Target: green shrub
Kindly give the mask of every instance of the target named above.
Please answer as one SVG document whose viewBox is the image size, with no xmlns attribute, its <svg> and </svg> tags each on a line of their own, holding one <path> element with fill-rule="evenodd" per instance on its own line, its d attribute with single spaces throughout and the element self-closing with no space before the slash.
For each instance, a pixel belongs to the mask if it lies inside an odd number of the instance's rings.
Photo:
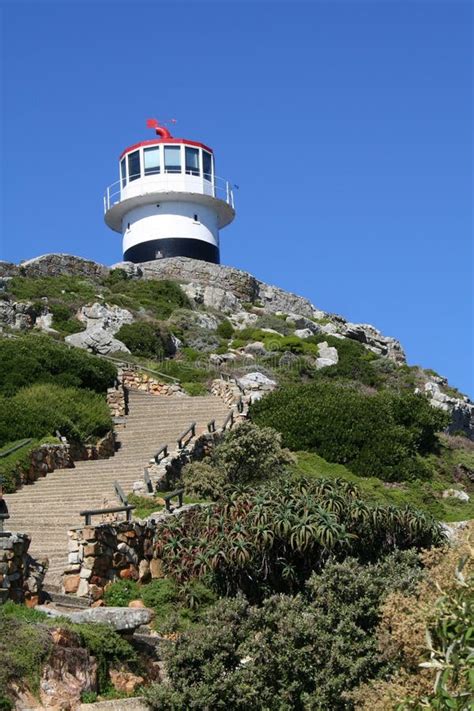
<svg viewBox="0 0 474 711">
<path fill-rule="evenodd" d="M 116 374 L 116 367 L 109 362 L 78 349 L 72 349 L 45 336 L 29 334 L 15 339 L 0 338 L 0 361 L 2 365 L 0 372 L 0 394 L 12 395 L 21 388 L 37 382 L 85 388 L 99 392 L 106 392 L 107 388 L 113 385 Z"/>
<path fill-rule="evenodd" d="M 155 540 L 155 554 L 162 559 L 165 573 L 182 583 L 196 578 L 212 580 L 214 586 L 226 595 L 240 592 L 257 602 L 270 592 L 292 592 L 302 589 L 311 573 L 320 570 L 331 556 L 338 558 L 353 555 L 363 561 L 374 561 L 392 550 L 431 546 L 445 540 L 441 528 L 430 516 L 410 507 L 371 505 L 361 499 L 355 486 L 342 480 L 309 479 L 287 480 L 282 478 L 260 486 L 257 490 L 246 489 L 226 492 L 215 505 L 185 512 L 180 518 L 159 523 Z"/>
<path fill-rule="evenodd" d="M 116 334 L 117 339 L 121 341 L 128 347 L 132 354 L 157 359 L 159 360 L 173 353 L 174 349 L 172 344 L 171 337 L 167 330 L 161 324 L 142 321 L 129 324 L 124 324 Z"/>
<path fill-rule="evenodd" d="M 436 449 L 437 443 L 436 433 L 447 425 L 447 416 L 443 411 L 433 409 L 424 396 L 411 394 L 395 395 L 388 392 L 366 395 L 352 388 L 336 383 L 320 381 L 306 385 L 285 386 L 267 396 L 252 406 L 250 412 L 252 420 L 261 425 L 271 426 L 282 433 L 283 444 L 294 450 L 314 451 L 328 461 L 345 464 L 355 472 L 363 476 L 375 476 L 390 481 L 401 481 L 405 479 L 426 478 L 431 472 L 420 456 Z"/>
<path fill-rule="evenodd" d="M 200 499 L 211 500 L 217 500 L 223 492 L 224 488 L 228 482 L 225 472 L 217 467 L 205 462 L 196 461 L 188 464 L 183 468 L 181 476 L 184 487 L 187 494 Z"/>
<path fill-rule="evenodd" d="M 177 584 L 172 580 L 163 578 L 154 580 L 148 584 L 143 586 L 141 593 L 141 597 L 144 603 L 148 608 L 155 609 L 160 608 L 166 605 L 174 603 L 179 599 L 179 590 Z"/>
<path fill-rule="evenodd" d="M 208 606 L 215 602 L 217 596 L 205 584 L 197 580 L 191 581 L 180 587 L 173 581 L 167 578 L 154 580 L 142 588 L 142 599 L 146 606 L 153 609 L 155 613 L 154 623 L 155 629 L 161 632 L 169 632 L 182 631 L 188 628 L 196 622 Z"/>
<path fill-rule="evenodd" d="M 98 684 L 99 692 L 107 690 L 109 683 L 109 669 L 111 664 L 123 664 L 125 663 L 133 665 L 137 663 L 137 656 L 131 644 L 119 635 L 110 625 L 93 623 L 89 624 L 80 624 L 72 625 L 73 630 L 78 634 L 82 642 L 96 660 L 98 668 Z"/>
<path fill-rule="evenodd" d="M 244 484 L 251 481 L 253 482 L 279 475 L 292 460 L 290 453 L 281 447 L 281 437 L 278 432 L 269 427 L 260 427 L 249 421 L 245 420 L 236 427 L 226 433 L 216 449 L 213 459 L 217 467 L 223 471 L 231 484 Z"/>
<path fill-rule="evenodd" d="M 217 334 L 222 338 L 228 340 L 233 337 L 234 329 L 231 323 L 227 318 L 219 323 L 217 330 Z"/>
<path fill-rule="evenodd" d="M 75 317 L 75 310 L 64 304 L 50 304 L 49 308 L 53 315 L 52 327 L 57 330 L 62 334 L 70 334 L 79 332 L 85 329 L 85 325 Z"/>
<path fill-rule="evenodd" d="M 98 288 L 94 283 L 87 279 L 77 276 L 72 276 L 63 275 L 59 276 L 31 277 L 14 276 L 8 283 L 8 292 L 17 299 L 21 301 L 39 299 L 45 297 L 53 299 L 58 299 L 63 302 L 72 303 L 76 305 L 82 304 L 92 300 L 96 297 Z"/>
<path fill-rule="evenodd" d="M 127 273 L 124 269 L 118 268 L 110 270 L 109 274 L 102 281 L 103 285 L 109 288 L 117 287 L 117 285 L 124 285 L 122 284 L 130 278 Z"/>
<path fill-rule="evenodd" d="M 138 583 L 132 580 L 117 580 L 110 585 L 106 590 L 104 596 L 104 601 L 108 606 L 127 607 L 130 601 L 138 599 L 141 597 L 140 587 L 139 587 Z"/>
<path fill-rule="evenodd" d="M 202 396 L 208 394 L 208 390 L 206 386 L 202 383 L 198 382 L 182 382 L 182 386 L 188 395 L 193 396 Z"/>
<path fill-rule="evenodd" d="M 118 305 L 122 305 L 121 299 L 125 299 L 125 303 L 135 310 L 142 308 L 146 309 L 158 319 L 166 319 L 178 308 L 188 308 L 190 304 L 188 298 L 177 283 L 167 280 L 120 279 L 112 283 L 108 283 L 113 295 L 107 299 Z"/>
<path fill-rule="evenodd" d="M 388 665 L 379 657 L 375 632 L 380 604 L 388 592 L 406 587 L 411 590 L 420 576 L 417 557 L 411 553 L 397 553 L 373 565 L 362 565 L 354 559 L 328 563 L 321 575 L 311 577 L 304 595 L 270 597 L 259 607 L 253 607 L 241 598 L 221 600 L 205 614 L 202 624 L 192 628 L 164 650 L 170 684 L 153 685 L 147 692 L 147 698 L 153 709 L 199 708 L 264 709 L 271 711 L 286 709 L 328 709 L 339 711 L 351 709 L 342 693 L 368 678 L 386 673 Z"/>
<path fill-rule="evenodd" d="M 64 388 L 58 385 L 48 384 L 38 384 L 20 390 L 11 398 L 0 398 L 0 445 L 24 438 L 41 438 L 59 431 L 70 440 L 82 442 L 105 435 L 113 427 L 110 411 L 104 398 L 92 392 L 75 388 Z"/>
</svg>

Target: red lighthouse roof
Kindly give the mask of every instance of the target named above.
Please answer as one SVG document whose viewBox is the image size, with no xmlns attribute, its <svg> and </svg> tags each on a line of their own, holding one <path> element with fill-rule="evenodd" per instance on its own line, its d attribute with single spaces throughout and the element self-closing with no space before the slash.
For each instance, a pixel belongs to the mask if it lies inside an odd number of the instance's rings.
<svg viewBox="0 0 474 711">
<path fill-rule="evenodd" d="M 162 143 L 173 144 L 184 144 L 202 148 L 208 152 L 213 153 L 213 149 L 202 143 L 182 138 L 173 138 L 168 128 L 162 125 L 155 119 L 147 119 L 147 127 L 155 129 L 156 134 L 159 138 L 139 142 L 128 147 L 123 150 L 120 156 L 120 161 L 124 155 L 143 146 L 147 146 L 158 145 Z M 173 118 L 172 120 L 173 124 L 175 121 Z"/>
</svg>

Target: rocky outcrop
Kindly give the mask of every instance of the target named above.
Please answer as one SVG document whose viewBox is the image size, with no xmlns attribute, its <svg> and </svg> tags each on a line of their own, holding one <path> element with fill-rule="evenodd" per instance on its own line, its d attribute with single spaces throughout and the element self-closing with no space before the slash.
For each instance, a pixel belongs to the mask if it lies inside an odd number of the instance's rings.
<svg viewBox="0 0 474 711">
<path fill-rule="evenodd" d="M 110 269 L 105 266 L 90 260 L 75 256 L 66 254 L 55 254 L 53 253 L 39 256 L 22 262 L 17 266 L 13 272 L 7 270 L 5 274 L 11 276 L 18 275 L 32 277 L 56 276 L 69 275 L 80 276 L 88 278 L 103 278 L 109 273 Z"/>
<path fill-rule="evenodd" d="M 88 608 L 78 611 L 70 612 L 62 610 L 59 612 L 52 607 L 40 605 L 37 609 L 51 617 L 64 617 L 77 624 L 105 624 L 110 625 L 116 632 L 129 632 L 134 630 L 143 625 L 149 624 L 153 617 L 153 611 L 146 608 L 126 607 L 98 607 Z"/>
<path fill-rule="evenodd" d="M 15 302 L 5 298 L 0 301 L 0 327 L 7 327 L 17 331 L 23 331 L 31 329 L 34 325 L 36 320 L 36 312 L 33 304 L 26 302 L 27 303 Z"/>
<path fill-rule="evenodd" d="M 319 356 L 316 360 L 316 365 L 317 369 L 319 369 L 337 364 L 339 360 L 337 349 L 334 347 L 330 347 L 327 342 L 323 342 L 318 345 L 318 350 Z"/>
<path fill-rule="evenodd" d="M 384 356 L 402 365 L 406 361 L 405 354 L 401 345 L 396 339 L 383 336 L 379 330 L 369 324 L 357 324 L 346 322 L 343 321 L 339 332 L 346 337 L 360 342 L 373 352 L 378 355 Z"/>
<path fill-rule="evenodd" d="M 443 393 L 439 382 L 435 380 L 431 380 L 425 383 L 424 389 L 425 393 L 428 397 L 432 406 L 443 410 L 450 413 L 451 417 L 451 422 L 448 428 L 448 433 L 453 434 L 462 432 L 474 441 L 474 405 L 467 397 L 459 398 Z M 442 383 L 446 383 L 443 378 L 438 378 Z"/>
<path fill-rule="evenodd" d="M 72 334 L 64 340 L 71 345 L 88 350 L 94 353 L 102 355 L 121 352 L 130 353 L 129 349 L 119 340 L 113 337 L 123 325 L 134 322 L 134 317 L 128 310 L 115 306 L 110 306 L 106 304 L 95 303 L 91 305 L 82 306 L 77 315 L 78 320 L 86 324 L 86 329 L 81 332 Z"/>
</svg>

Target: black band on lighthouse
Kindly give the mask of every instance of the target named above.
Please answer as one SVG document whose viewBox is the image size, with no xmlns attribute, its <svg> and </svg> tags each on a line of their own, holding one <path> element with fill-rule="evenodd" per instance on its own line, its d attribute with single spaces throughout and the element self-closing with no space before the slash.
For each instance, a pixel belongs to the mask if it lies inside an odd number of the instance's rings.
<svg viewBox="0 0 474 711">
<path fill-rule="evenodd" d="M 150 240 L 138 244 L 126 250 L 123 256 L 124 261 L 129 261 L 135 263 L 139 263 L 162 258 L 181 256 L 207 261 L 212 263 L 219 264 L 220 260 L 219 248 L 207 242 L 198 239 L 176 238 L 166 238 L 164 239 Z"/>
</svg>

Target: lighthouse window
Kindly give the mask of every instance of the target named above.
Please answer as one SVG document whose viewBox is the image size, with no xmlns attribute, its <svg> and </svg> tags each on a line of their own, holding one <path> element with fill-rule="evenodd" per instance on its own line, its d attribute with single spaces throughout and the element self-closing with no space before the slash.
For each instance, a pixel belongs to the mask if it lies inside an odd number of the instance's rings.
<svg viewBox="0 0 474 711">
<path fill-rule="evenodd" d="M 164 146 L 165 158 L 165 171 L 168 173 L 181 173 L 181 150 L 179 146 Z"/>
<path fill-rule="evenodd" d="M 195 148 L 185 147 L 185 157 L 186 173 L 192 175 L 199 176 L 200 172 L 199 167 L 199 150 Z"/>
<path fill-rule="evenodd" d="M 135 180 L 141 177 L 140 174 L 140 155 L 138 150 L 128 154 L 128 161 L 129 181 Z"/>
<path fill-rule="evenodd" d="M 160 162 L 159 147 L 155 147 L 151 148 L 144 148 L 144 171 L 145 175 L 150 175 L 160 173 Z"/>
<path fill-rule="evenodd" d="M 125 158 L 123 158 L 120 163 L 121 183 L 122 190 L 125 187 L 126 183 L 126 165 Z"/>
<path fill-rule="evenodd" d="M 208 180 L 212 180 L 212 158 L 211 154 L 203 150 L 203 170 L 204 178 Z"/>
</svg>

